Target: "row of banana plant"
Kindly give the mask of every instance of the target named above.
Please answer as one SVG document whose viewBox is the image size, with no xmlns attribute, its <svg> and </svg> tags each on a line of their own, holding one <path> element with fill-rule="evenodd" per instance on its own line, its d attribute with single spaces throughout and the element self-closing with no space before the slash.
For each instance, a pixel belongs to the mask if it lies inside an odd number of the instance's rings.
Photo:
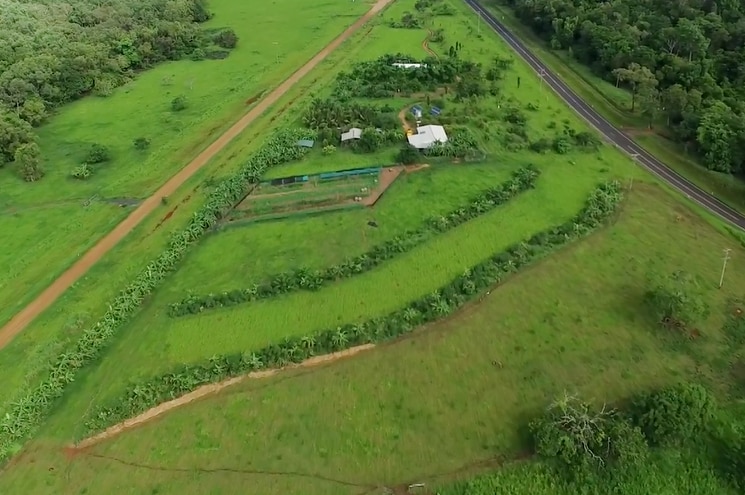
<svg viewBox="0 0 745 495">
<path fill-rule="evenodd" d="M 582 237 L 602 225 L 614 212 L 621 199 L 621 187 L 617 181 L 600 184 L 591 194 L 582 210 L 571 221 L 539 233 L 524 242 L 519 243 L 473 267 L 442 288 L 388 315 L 358 324 L 348 324 L 303 337 L 291 337 L 254 352 L 213 357 L 203 363 L 183 366 L 170 372 L 143 382 L 131 385 L 125 393 L 111 404 L 96 409 L 84 419 L 89 434 L 97 432 L 143 412 L 163 402 L 179 397 L 203 385 L 216 382 L 248 372 L 279 367 L 300 362 L 312 356 L 336 352 L 354 346 L 397 338 L 418 326 L 446 316 L 483 291 L 506 278 L 521 268 L 575 239 Z"/>
<path fill-rule="evenodd" d="M 193 216 L 185 229 L 173 235 L 162 253 L 148 264 L 136 278 L 110 302 L 108 309 L 100 319 L 84 331 L 80 339 L 52 362 L 46 375 L 36 387 L 21 393 L 19 398 L 10 405 L 0 420 L 0 461 L 7 459 L 20 448 L 22 442 L 37 428 L 83 367 L 99 356 L 114 335 L 135 313 L 144 300 L 175 268 L 190 246 L 197 242 L 207 231 L 226 215 L 268 168 L 281 163 L 299 159 L 307 150 L 296 145 L 299 139 L 315 138 L 311 130 L 300 129 L 288 129 L 280 131 L 256 152 L 237 173 L 223 181 L 208 197 L 206 202 Z"/>
<path fill-rule="evenodd" d="M 433 218 L 416 230 L 408 231 L 374 247 L 369 251 L 322 270 L 299 269 L 274 275 L 262 284 L 255 284 L 248 288 L 203 295 L 189 294 L 183 300 L 169 305 L 168 314 L 173 317 L 195 314 L 214 308 L 229 306 L 265 299 L 300 290 L 316 290 L 326 283 L 348 278 L 372 269 L 389 260 L 422 244 L 434 235 L 447 231 L 488 212 L 500 205 L 504 204 L 521 193 L 533 188 L 540 174 L 539 170 L 530 165 L 514 172 L 511 178 L 504 183 L 486 190 L 470 200 L 466 205 L 458 208 L 445 215 Z"/>
</svg>

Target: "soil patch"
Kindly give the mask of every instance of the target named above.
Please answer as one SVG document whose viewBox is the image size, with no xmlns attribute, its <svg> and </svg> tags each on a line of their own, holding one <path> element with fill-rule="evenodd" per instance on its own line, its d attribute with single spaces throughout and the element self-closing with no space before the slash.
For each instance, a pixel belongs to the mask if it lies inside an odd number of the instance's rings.
<svg viewBox="0 0 745 495">
<path fill-rule="evenodd" d="M 378 180 L 378 185 L 371 193 L 371 194 L 363 198 L 361 202 L 364 206 L 370 207 L 374 205 L 388 188 L 398 177 L 402 173 L 404 168 L 399 166 L 397 167 L 391 167 L 383 169 L 380 174 Z"/>
<path fill-rule="evenodd" d="M 259 102 L 221 136 L 149 197 L 126 218 L 104 237 L 29 304 L 13 317 L 0 331 L 0 350 L 4 347 L 18 334 L 22 331 L 40 314 L 50 306 L 70 287 L 132 230 L 161 205 L 161 198 L 170 196 L 207 163 L 250 124 L 276 102 L 289 90 L 353 34 L 388 5 L 393 0 L 378 0 L 371 9 Z"/>
<path fill-rule="evenodd" d="M 317 366 L 355 355 L 360 352 L 374 348 L 374 344 L 365 344 L 342 351 L 325 355 L 315 356 L 305 361 L 282 368 L 253 372 L 217 383 L 203 386 L 181 397 L 161 404 L 135 417 L 113 426 L 103 432 L 88 438 L 75 445 L 66 447 L 64 451 L 67 456 L 72 457 L 81 451 L 102 441 L 113 437 L 123 432 L 152 420 L 176 408 L 183 406 L 203 397 L 214 394 L 226 388 L 248 379 L 258 379 L 270 377 L 284 370 Z"/>
<path fill-rule="evenodd" d="M 409 124 L 406 118 L 407 112 L 409 108 L 408 106 L 404 108 L 398 113 L 398 117 L 404 129 L 404 131 L 411 131 L 415 134 L 415 129 Z"/>
<path fill-rule="evenodd" d="M 261 91 L 252 97 L 247 100 L 246 101 L 246 105 L 250 105 L 258 101 L 263 95 L 265 91 L 261 90 L 263 91 Z"/>
</svg>

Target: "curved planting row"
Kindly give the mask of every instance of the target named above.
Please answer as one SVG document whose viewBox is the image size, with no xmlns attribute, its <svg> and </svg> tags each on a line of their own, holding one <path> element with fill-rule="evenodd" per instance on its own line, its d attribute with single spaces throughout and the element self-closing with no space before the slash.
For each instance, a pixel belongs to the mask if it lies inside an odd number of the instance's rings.
<svg viewBox="0 0 745 495">
<path fill-rule="evenodd" d="M 240 304 L 273 297 L 300 290 L 315 290 L 327 283 L 350 277 L 370 270 L 389 260 L 426 242 L 432 235 L 445 232 L 490 211 L 499 206 L 504 204 L 521 193 L 533 188 L 540 174 L 536 168 L 529 166 L 515 171 L 509 180 L 500 185 L 486 190 L 470 200 L 467 205 L 458 208 L 445 215 L 431 219 L 419 229 L 405 233 L 374 247 L 370 251 L 322 270 L 312 270 L 304 268 L 288 272 L 283 272 L 271 277 L 269 281 L 249 288 L 202 295 L 189 295 L 181 301 L 169 305 L 168 315 L 175 317 L 199 313 L 210 309 Z"/>
<path fill-rule="evenodd" d="M 134 315 L 143 301 L 165 278 L 169 272 L 173 271 L 190 246 L 194 244 L 242 198 L 250 185 L 259 181 L 260 176 L 271 166 L 301 158 L 307 150 L 296 145 L 298 140 L 315 137 L 307 130 L 281 130 L 271 139 L 233 176 L 223 181 L 209 196 L 206 202 L 195 214 L 184 230 L 173 235 L 166 248 L 156 259 L 152 260 L 130 285 L 123 290 L 110 302 L 108 311 L 96 322 L 84 331 L 80 339 L 52 362 L 49 371 L 38 386 L 24 393 L 13 403 L 0 420 L 0 460 L 6 460 L 20 448 L 20 443 L 32 433 L 46 416 L 57 399 L 62 396 L 67 386 L 73 382 L 78 371 L 98 356 L 119 328 Z"/>
<path fill-rule="evenodd" d="M 591 193 L 583 209 L 571 220 L 562 225 L 543 231 L 473 267 L 444 287 L 384 317 L 376 318 L 360 324 L 349 324 L 303 337 L 288 338 L 252 353 L 220 356 L 196 365 L 187 365 L 144 382 L 133 385 L 114 403 L 93 411 L 85 421 L 91 435 L 139 414 L 163 402 L 177 398 L 203 385 L 257 370 L 276 368 L 303 361 L 311 356 L 332 353 L 351 347 L 395 338 L 412 330 L 418 326 L 446 316 L 483 291 L 533 261 L 568 243 L 589 233 L 599 226 L 613 214 L 621 198 L 621 187 L 617 181 L 601 185 Z"/>
</svg>

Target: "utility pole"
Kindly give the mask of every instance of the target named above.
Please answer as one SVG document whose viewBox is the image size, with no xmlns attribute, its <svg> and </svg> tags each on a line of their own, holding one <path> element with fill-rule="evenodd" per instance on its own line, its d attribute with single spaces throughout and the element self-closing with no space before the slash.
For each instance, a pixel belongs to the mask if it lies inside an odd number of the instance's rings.
<svg viewBox="0 0 745 495">
<path fill-rule="evenodd" d="M 719 288 L 721 288 L 723 284 L 723 281 L 727 264 L 728 260 L 730 259 L 730 255 L 731 249 L 727 248 L 728 249 L 724 249 L 724 253 L 723 264 L 722 270 L 719 283 Z"/>
</svg>

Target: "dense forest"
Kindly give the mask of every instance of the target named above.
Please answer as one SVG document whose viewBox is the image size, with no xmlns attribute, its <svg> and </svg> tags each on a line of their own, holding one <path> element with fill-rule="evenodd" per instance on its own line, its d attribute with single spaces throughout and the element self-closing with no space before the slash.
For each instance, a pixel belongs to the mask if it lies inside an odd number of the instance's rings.
<svg viewBox="0 0 745 495">
<path fill-rule="evenodd" d="M 33 127 L 42 123 L 52 109 L 64 103 L 88 94 L 106 96 L 141 70 L 165 60 L 175 60 L 188 56 L 194 58 L 224 58 L 237 41 L 232 31 L 207 32 L 198 25 L 211 17 L 203 0 L 129 0 L 122 2 L 99 0 L 0 0 L 0 166 L 17 161 L 18 170 L 26 181 L 38 180 L 43 174 L 39 164 L 39 149 L 34 140 Z"/>
<path fill-rule="evenodd" d="M 720 172 L 740 173 L 745 171 L 745 4 L 740 0 L 612 0 L 604 3 L 591 0 L 506 0 L 521 20 L 557 49 L 566 49 L 577 59 L 613 83 L 629 88 L 633 95 L 632 105 L 652 122 L 664 118 L 679 141 L 699 152 L 708 168 Z"/>
</svg>

